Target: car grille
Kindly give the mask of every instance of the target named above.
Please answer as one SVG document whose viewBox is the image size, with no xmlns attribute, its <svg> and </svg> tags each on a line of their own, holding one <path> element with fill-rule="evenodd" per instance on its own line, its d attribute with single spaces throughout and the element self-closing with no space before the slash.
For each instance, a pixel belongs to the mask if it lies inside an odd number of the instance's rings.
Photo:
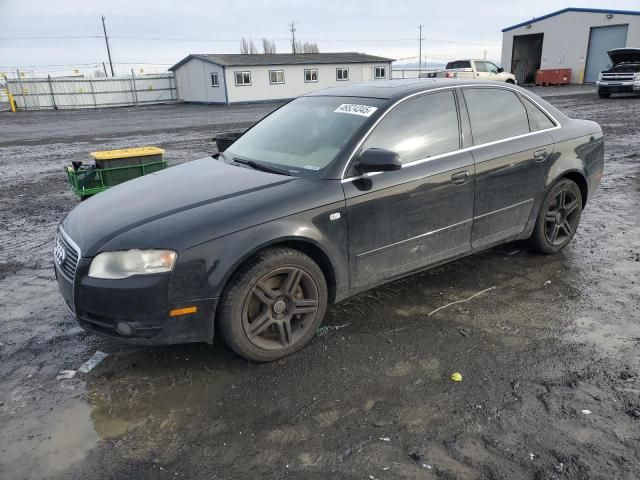
<svg viewBox="0 0 640 480">
<path fill-rule="evenodd" d="M 602 80 L 607 81 L 633 81 L 634 79 L 634 73 L 603 73 L 602 76 Z"/>
<path fill-rule="evenodd" d="M 79 250 L 62 230 L 63 229 L 59 229 L 56 236 L 54 251 L 54 261 L 63 274 L 73 281 L 75 276 L 80 254 Z"/>
</svg>

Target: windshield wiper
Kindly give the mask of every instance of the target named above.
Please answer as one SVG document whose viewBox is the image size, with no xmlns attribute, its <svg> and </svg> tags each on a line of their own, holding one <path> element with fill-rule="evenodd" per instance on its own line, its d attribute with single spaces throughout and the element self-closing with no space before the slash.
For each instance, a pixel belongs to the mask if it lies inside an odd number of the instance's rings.
<svg viewBox="0 0 640 480">
<path fill-rule="evenodd" d="M 253 160 L 242 159 L 240 158 L 234 157 L 233 160 L 236 163 L 243 164 L 251 167 L 257 170 L 260 170 L 265 172 L 286 175 L 292 175 L 288 171 L 268 166 Z"/>
</svg>

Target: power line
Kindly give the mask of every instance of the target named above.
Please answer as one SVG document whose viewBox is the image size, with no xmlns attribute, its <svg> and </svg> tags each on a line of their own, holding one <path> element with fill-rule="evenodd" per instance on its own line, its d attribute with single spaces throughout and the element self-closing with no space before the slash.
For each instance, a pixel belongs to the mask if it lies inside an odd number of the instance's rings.
<svg viewBox="0 0 640 480">
<path fill-rule="evenodd" d="M 152 37 L 125 35 L 109 35 L 109 39 L 153 41 L 175 41 L 198 42 L 211 42 L 234 43 L 241 39 L 219 38 L 186 38 L 164 37 Z M 410 38 L 388 38 L 366 39 L 323 38 L 306 38 L 305 41 L 322 42 L 351 43 L 382 42 L 412 42 L 416 39 Z M 73 36 L 42 36 L 0 37 L 0 40 L 42 40 L 65 39 L 103 39 L 104 35 L 77 35 Z M 492 42 L 481 43 L 442 39 L 434 38 L 430 37 L 430 41 L 434 43 L 446 43 L 450 44 L 484 46 L 491 44 Z M 291 41 L 291 38 L 271 38 L 276 41 Z"/>
<path fill-rule="evenodd" d="M 48 40 L 63 39 L 67 40 L 74 39 L 99 39 L 104 37 L 98 35 L 65 35 L 61 36 L 31 36 L 9 37 L 0 37 L 0 40 Z"/>
</svg>

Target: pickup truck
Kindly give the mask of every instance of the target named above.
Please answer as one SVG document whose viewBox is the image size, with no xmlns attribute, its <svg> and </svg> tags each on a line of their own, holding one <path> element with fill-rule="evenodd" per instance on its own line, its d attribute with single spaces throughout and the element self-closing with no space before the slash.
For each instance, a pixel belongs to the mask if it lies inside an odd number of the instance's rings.
<svg viewBox="0 0 640 480">
<path fill-rule="evenodd" d="M 607 51 L 612 64 L 599 74 L 599 78 L 596 83 L 597 93 L 600 98 L 606 98 L 610 97 L 612 93 L 625 93 L 633 92 L 640 93 L 640 48 L 618 48 Z"/>
<path fill-rule="evenodd" d="M 444 70 L 433 71 L 419 74 L 420 78 L 447 78 L 470 79 L 500 81 L 513 84 L 517 83 L 514 75 L 510 73 L 506 73 L 503 68 L 497 66 L 491 62 L 483 60 L 457 60 L 447 63 Z"/>
</svg>

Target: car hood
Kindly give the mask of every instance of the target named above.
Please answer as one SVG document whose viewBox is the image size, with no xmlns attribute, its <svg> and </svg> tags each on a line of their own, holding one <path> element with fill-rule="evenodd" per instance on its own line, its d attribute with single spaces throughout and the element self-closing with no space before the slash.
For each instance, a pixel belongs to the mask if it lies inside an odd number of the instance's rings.
<svg viewBox="0 0 640 480">
<path fill-rule="evenodd" d="M 612 49 L 607 52 L 611 60 L 612 65 L 616 65 L 622 63 L 640 63 L 640 48 L 619 48 L 617 49 Z"/>
<path fill-rule="evenodd" d="M 167 248 L 182 250 L 229 233 L 307 208 L 312 208 L 322 203 L 321 180 L 284 176 L 231 165 L 209 157 L 172 167 L 116 186 L 81 203 L 69 213 L 62 223 L 62 228 L 80 248 L 83 257 L 91 257 L 100 251 L 136 248 Z"/>
</svg>

